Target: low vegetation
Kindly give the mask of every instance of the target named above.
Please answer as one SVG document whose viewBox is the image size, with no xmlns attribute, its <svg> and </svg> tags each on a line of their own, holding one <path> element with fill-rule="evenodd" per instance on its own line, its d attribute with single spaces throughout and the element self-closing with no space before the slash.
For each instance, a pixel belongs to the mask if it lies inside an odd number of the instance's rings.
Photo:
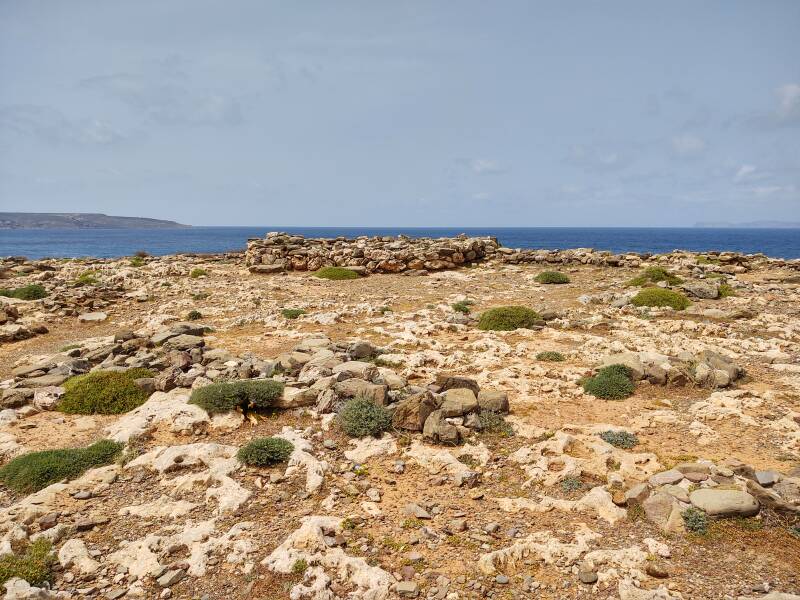
<svg viewBox="0 0 800 600">
<path fill-rule="evenodd" d="M 613 446 L 624 449 L 630 449 L 634 447 L 638 444 L 638 438 L 635 434 L 624 431 L 607 430 L 599 434 L 599 437 Z"/>
<path fill-rule="evenodd" d="M 153 373 L 147 369 L 135 368 L 121 372 L 113 371 L 95 371 L 70 378 L 64 384 L 65 392 L 62 396 L 57 406 L 57 410 L 71 414 L 119 414 L 127 412 L 143 404 L 148 399 L 148 393 L 134 383 L 136 379 L 154 377 Z"/>
<path fill-rule="evenodd" d="M 584 486 L 583 482 L 578 478 L 573 476 L 569 476 L 560 481 L 561 491 L 568 494 L 582 489 Z"/>
<path fill-rule="evenodd" d="M 690 507 L 681 514 L 685 526 L 688 531 L 698 534 L 703 535 L 708 532 L 708 518 L 705 512 L 695 507 Z"/>
<path fill-rule="evenodd" d="M 370 436 L 376 437 L 390 428 L 392 420 L 392 413 L 384 407 L 379 405 L 369 398 L 358 396 L 345 403 L 339 412 L 337 418 L 340 428 L 350 437 L 359 438 Z"/>
<path fill-rule="evenodd" d="M 210 414 L 227 412 L 238 408 L 244 411 L 269 408 L 283 394 L 284 383 L 271 379 L 247 380 L 216 383 L 196 389 L 192 392 L 189 402 L 199 406 Z"/>
<path fill-rule="evenodd" d="M 722 283 L 719 287 L 719 298 L 724 298 L 736 295 L 734 290 L 731 285 L 726 283 Z"/>
<path fill-rule="evenodd" d="M 565 284 L 570 282 L 570 278 L 566 274 L 556 271 L 547 271 L 540 273 L 535 277 L 535 281 L 541 284 Z"/>
<path fill-rule="evenodd" d="M 129 265 L 136 268 L 144 266 L 146 263 L 144 257 L 138 256 L 132 256 L 129 261 Z"/>
<path fill-rule="evenodd" d="M 208 273 L 205 269 L 199 268 L 195 268 L 191 270 L 190 274 L 190 278 L 198 278 L 203 277 L 208 275 Z"/>
<path fill-rule="evenodd" d="M 120 453 L 124 445 L 110 440 L 101 440 L 85 448 L 47 450 L 21 455 L 0 468 L 0 482 L 7 487 L 19 493 L 32 493 L 64 479 L 70 480 L 76 478 L 89 469 L 112 463 Z"/>
<path fill-rule="evenodd" d="M 26 546 L 20 554 L 8 554 L 0 555 L 0 587 L 13 578 L 23 579 L 33 586 L 40 587 L 53 581 L 53 570 L 56 560 L 55 556 L 52 552 L 52 544 L 47 538 L 40 538 Z"/>
<path fill-rule="evenodd" d="M 76 278 L 75 283 L 82 286 L 87 285 L 93 286 L 99 284 L 99 279 L 97 278 L 98 272 L 90 270 L 83 273 Z"/>
<path fill-rule="evenodd" d="M 350 269 L 339 267 L 323 267 L 316 271 L 313 275 L 319 278 L 331 280 L 347 280 L 358 279 L 359 277 L 358 273 Z"/>
<path fill-rule="evenodd" d="M 292 443 L 282 438 L 272 437 L 265 437 L 252 440 L 240 448 L 237 454 L 238 461 L 250 466 L 268 466 L 281 463 L 286 462 L 293 451 L 294 447 Z"/>
<path fill-rule="evenodd" d="M 564 354 L 556 351 L 545 351 L 537 354 L 536 357 L 537 360 L 547 362 L 561 362 L 565 360 Z"/>
<path fill-rule="evenodd" d="M 471 310 L 471 306 L 474 302 L 470 300 L 464 300 L 451 304 L 451 308 L 456 312 L 459 312 L 465 314 L 469 314 Z"/>
<path fill-rule="evenodd" d="M 196 310 L 192 310 L 186 315 L 185 319 L 188 321 L 196 321 L 202 319 L 203 317 L 202 313 Z"/>
<path fill-rule="evenodd" d="M 48 294 L 44 287 L 38 284 L 32 284 L 16 288 L 6 288 L 0 289 L 0 296 L 14 298 L 28 301 L 41 299 L 47 297 Z"/>
<path fill-rule="evenodd" d="M 683 280 L 666 269 L 662 267 L 647 267 L 643 273 L 627 282 L 626 285 L 632 287 L 637 286 L 639 287 L 657 283 L 663 281 L 670 285 L 677 285 L 683 282 Z"/>
<path fill-rule="evenodd" d="M 631 303 L 635 306 L 640 307 L 644 306 L 649 307 L 668 307 L 678 311 L 686 309 L 691 303 L 684 294 L 672 290 L 655 287 L 650 287 L 642 290 L 631 299 Z"/>
<path fill-rule="evenodd" d="M 295 308 L 286 308 L 281 310 L 281 314 L 284 318 L 292 320 L 296 319 L 301 316 L 307 312 L 303 309 Z"/>
<path fill-rule="evenodd" d="M 481 314 L 478 323 L 478 328 L 482 330 L 503 331 L 510 331 L 522 328 L 530 328 L 537 324 L 541 319 L 540 315 L 535 311 L 529 308 L 520 306 L 504 306 L 487 310 Z"/>
<path fill-rule="evenodd" d="M 484 433 L 500 435 L 502 437 L 510 437 L 514 435 L 513 427 L 506 421 L 502 414 L 488 410 L 483 410 L 478 415 L 481 431 Z"/>
<path fill-rule="evenodd" d="M 635 391 L 635 385 L 631 377 L 630 370 L 624 365 L 615 364 L 600 369 L 594 377 L 590 377 L 583 380 L 582 385 L 585 392 L 599 398 L 615 400 L 627 398 Z"/>
</svg>

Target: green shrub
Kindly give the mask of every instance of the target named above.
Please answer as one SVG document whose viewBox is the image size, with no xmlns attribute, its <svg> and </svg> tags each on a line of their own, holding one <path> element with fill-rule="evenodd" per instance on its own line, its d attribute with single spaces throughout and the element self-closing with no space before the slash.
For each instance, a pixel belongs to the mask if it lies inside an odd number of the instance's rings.
<svg viewBox="0 0 800 600">
<path fill-rule="evenodd" d="M 76 278 L 75 282 L 80 285 L 96 285 L 100 282 L 97 278 L 97 272 L 91 270 L 83 273 Z"/>
<path fill-rule="evenodd" d="M 0 468 L 0 482 L 16 492 L 29 493 L 37 491 L 64 479 L 74 479 L 89 469 L 109 464 L 114 461 L 124 445 L 110 440 L 101 440 L 86 448 L 48 450 L 21 455 Z"/>
<path fill-rule="evenodd" d="M 10 554 L 0 555 L 0 588 L 12 578 L 19 578 L 27 581 L 30 585 L 40 587 L 46 583 L 52 583 L 53 579 L 52 571 L 56 560 L 52 550 L 52 543 L 45 538 L 41 538 L 27 545 L 22 554 Z"/>
<path fill-rule="evenodd" d="M 484 410 L 479 413 L 478 417 L 481 430 L 484 433 L 497 434 L 503 437 L 510 437 L 514 435 L 513 427 L 505 420 L 504 416 L 496 412 L 488 410 Z"/>
<path fill-rule="evenodd" d="M 540 316 L 536 311 L 522 306 L 504 306 L 487 310 L 481 314 L 478 323 L 478 328 L 482 330 L 509 331 L 521 328 L 530 328 L 540 321 Z"/>
<path fill-rule="evenodd" d="M 451 307 L 454 311 L 459 312 L 465 314 L 469 314 L 471 309 L 470 310 L 470 306 L 474 303 L 469 300 L 463 300 L 465 301 L 460 301 L 452 304 Z"/>
<path fill-rule="evenodd" d="M 294 561 L 291 570 L 293 574 L 297 575 L 301 575 L 305 573 L 309 566 L 307 560 L 303 558 Z"/>
<path fill-rule="evenodd" d="M 44 298 L 48 296 L 48 293 L 43 286 L 36 284 L 28 285 L 11 289 L 0 289 L 0 296 L 16 298 L 22 300 L 36 300 Z"/>
<path fill-rule="evenodd" d="M 359 274 L 352 270 L 340 267 L 322 267 L 313 274 L 316 277 L 331 280 L 350 280 L 359 278 Z"/>
<path fill-rule="evenodd" d="M 71 414 L 118 414 L 127 412 L 143 404 L 148 399 L 148 393 L 134 383 L 135 379 L 153 377 L 153 373 L 147 369 L 135 368 L 121 372 L 113 371 L 95 371 L 70 378 L 64 384 L 65 392 L 62 396 L 57 406 L 57 410 Z"/>
<path fill-rule="evenodd" d="M 141 267 L 145 265 L 145 261 L 143 257 L 137 256 L 132 256 L 129 261 L 129 265 L 136 268 Z"/>
<path fill-rule="evenodd" d="M 695 507 L 690 507 L 681 514 L 686 529 L 694 533 L 701 534 L 706 534 L 708 529 L 708 518 L 705 512 Z"/>
<path fill-rule="evenodd" d="M 195 268 L 191 270 L 190 275 L 191 278 L 198 278 L 203 276 L 207 276 L 207 274 L 208 274 L 206 270 L 201 268 Z"/>
<path fill-rule="evenodd" d="M 584 391 L 596 397 L 604 399 L 621 399 L 629 397 L 635 391 L 635 385 L 631 378 L 630 371 L 626 366 L 617 364 L 602 368 L 598 372 L 594 377 L 586 378 L 582 383 Z"/>
<path fill-rule="evenodd" d="M 367 436 L 377 436 L 390 428 L 392 420 L 392 413 L 369 398 L 361 396 L 357 396 L 344 404 L 338 414 L 338 423 L 342 430 L 350 437 L 361 438 Z"/>
<path fill-rule="evenodd" d="M 560 483 L 561 490 L 565 493 L 569 493 L 577 491 L 583 488 L 584 486 L 583 482 L 579 478 L 571 476 L 567 476 L 569 477 L 564 478 Z"/>
<path fill-rule="evenodd" d="M 210 414 L 226 412 L 240 407 L 243 411 L 267 408 L 273 405 L 275 400 L 281 397 L 284 387 L 284 383 L 270 379 L 258 379 L 216 383 L 193 390 L 189 402 L 198 405 Z"/>
<path fill-rule="evenodd" d="M 555 271 L 547 271 L 540 273 L 535 277 L 535 281 L 541 284 L 565 284 L 570 282 L 570 278 L 566 274 Z"/>
<path fill-rule="evenodd" d="M 630 280 L 626 284 L 626 286 L 644 286 L 651 283 L 657 283 L 664 280 L 669 285 L 678 285 L 684 281 L 663 267 L 650 267 L 645 269 L 642 274 Z"/>
<path fill-rule="evenodd" d="M 599 437 L 608 443 L 616 447 L 624 449 L 630 449 L 638 444 L 638 437 L 634 434 L 624 431 L 619 431 L 607 430 L 599 434 Z"/>
<path fill-rule="evenodd" d="M 294 447 L 292 443 L 282 438 L 272 437 L 265 437 L 252 440 L 240 448 L 237 454 L 239 461 L 247 465 L 254 466 L 269 466 L 275 464 L 286 462 L 293 451 Z"/>
<path fill-rule="evenodd" d="M 296 319 L 307 312 L 303 309 L 291 308 L 286 308 L 281 310 L 281 315 L 287 319 L 293 320 Z"/>
<path fill-rule="evenodd" d="M 735 296 L 735 292 L 732 286 L 726 283 L 722 283 L 719 287 L 719 298 L 723 298 L 733 296 Z"/>
<path fill-rule="evenodd" d="M 553 351 L 545 351 L 537 354 L 536 359 L 540 361 L 551 362 L 561 362 L 565 360 L 564 355 L 559 352 Z"/>
<path fill-rule="evenodd" d="M 186 316 L 186 320 L 189 321 L 194 321 L 202 319 L 203 317 L 202 313 L 196 310 L 191 310 Z"/>
<path fill-rule="evenodd" d="M 639 307 L 643 306 L 652 307 L 669 307 L 678 311 L 683 310 L 689 306 L 690 302 L 685 295 L 676 291 L 654 287 L 650 287 L 642 290 L 631 299 L 631 303 L 635 306 Z"/>
<path fill-rule="evenodd" d="M 210 295 L 210 294 L 206 292 L 200 292 L 192 295 L 192 299 L 196 301 L 204 300 L 211 296 Z"/>
</svg>

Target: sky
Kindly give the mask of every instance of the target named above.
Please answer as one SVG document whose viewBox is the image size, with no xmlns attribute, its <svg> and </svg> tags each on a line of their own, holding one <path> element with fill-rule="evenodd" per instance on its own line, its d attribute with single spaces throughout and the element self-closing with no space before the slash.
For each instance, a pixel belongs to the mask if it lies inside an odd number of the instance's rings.
<svg viewBox="0 0 800 600">
<path fill-rule="evenodd" d="M 582 1 L 369 1 L 163 0 L 0 0 L 0 211 L 90 212 L 169 219 L 196 225 L 361 226 L 690 226 L 698 222 L 800 221 L 800 1 Z"/>
</svg>

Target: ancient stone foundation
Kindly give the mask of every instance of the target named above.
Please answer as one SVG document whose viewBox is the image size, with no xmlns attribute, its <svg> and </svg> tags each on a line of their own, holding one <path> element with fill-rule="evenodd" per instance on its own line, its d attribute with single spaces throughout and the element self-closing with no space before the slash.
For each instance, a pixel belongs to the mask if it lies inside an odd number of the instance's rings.
<svg viewBox="0 0 800 600">
<path fill-rule="evenodd" d="M 787 267 L 800 271 L 800 259 L 786 260 L 767 257 L 762 254 L 746 255 L 734 252 L 712 252 L 698 253 L 676 250 L 666 254 L 632 253 L 618 254 L 586 248 L 560 250 L 504 248 L 494 237 L 468 237 L 464 235 L 451 238 L 368 237 L 348 238 L 307 238 L 303 236 L 271 231 L 264 239 L 257 238 L 248 240 L 245 256 L 248 269 L 254 273 L 276 273 L 286 271 L 313 271 L 326 266 L 346 267 L 361 273 L 395 273 L 409 271 L 439 271 L 487 261 L 508 264 L 539 264 L 543 266 L 574 265 L 589 265 L 637 268 L 643 266 L 662 265 L 677 269 L 686 268 L 731 275 L 746 272 L 756 267 Z"/>
<path fill-rule="evenodd" d="M 499 245 L 496 239 L 491 237 L 471 238 L 464 236 L 445 238 L 372 237 L 315 239 L 271 231 L 264 239 L 250 239 L 247 246 L 246 263 L 252 273 L 271 273 L 285 271 L 313 271 L 326 266 L 356 267 L 358 271 L 369 273 L 377 272 L 394 273 L 410 270 L 444 270 L 479 261 L 495 254 Z"/>
</svg>

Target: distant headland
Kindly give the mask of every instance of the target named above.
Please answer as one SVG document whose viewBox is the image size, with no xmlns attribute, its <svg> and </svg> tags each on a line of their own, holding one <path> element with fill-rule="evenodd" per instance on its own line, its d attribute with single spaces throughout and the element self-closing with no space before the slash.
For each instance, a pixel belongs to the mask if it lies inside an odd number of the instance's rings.
<svg viewBox="0 0 800 600">
<path fill-rule="evenodd" d="M 112 216 L 99 213 L 38 213 L 16 212 L 0 212 L 0 229 L 160 229 L 187 228 L 191 226 L 172 221 L 149 218 L 137 217 Z"/>
</svg>

